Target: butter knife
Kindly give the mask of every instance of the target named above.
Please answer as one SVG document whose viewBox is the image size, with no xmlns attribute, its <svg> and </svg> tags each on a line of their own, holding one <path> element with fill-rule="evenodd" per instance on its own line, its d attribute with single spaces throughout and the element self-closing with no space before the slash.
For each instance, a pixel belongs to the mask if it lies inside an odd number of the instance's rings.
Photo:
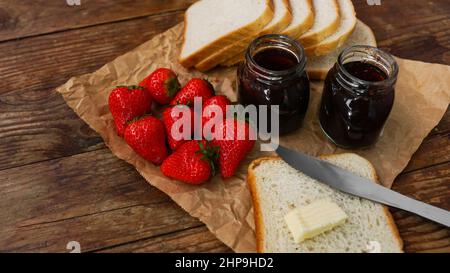
<svg viewBox="0 0 450 273">
<path fill-rule="evenodd" d="M 403 195 L 357 175 L 330 163 L 299 152 L 294 151 L 279 145 L 276 151 L 279 156 L 290 165 L 299 171 L 310 177 L 328 185 L 333 188 L 349 194 L 403 210 L 408 211 L 443 225 L 450 227 L 450 212 Z"/>
</svg>

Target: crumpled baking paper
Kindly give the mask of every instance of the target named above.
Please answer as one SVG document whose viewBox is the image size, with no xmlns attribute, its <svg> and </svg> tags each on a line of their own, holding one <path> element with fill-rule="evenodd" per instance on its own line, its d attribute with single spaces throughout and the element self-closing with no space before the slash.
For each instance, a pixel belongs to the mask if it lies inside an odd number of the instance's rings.
<svg viewBox="0 0 450 273">
<path fill-rule="evenodd" d="M 116 134 L 112 117 L 108 109 L 108 96 L 114 86 L 136 84 L 158 67 L 169 67 L 178 73 L 181 82 L 186 83 L 191 77 L 206 77 L 213 83 L 219 93 L 227 95 L 232 100 L 236 99 L 235 84 L 236 68 L 217 69 L 208 74 L 203 74 L 197 71 L 184 69 L 178 62 L 177 58 L 182 41 L 183 24 L 181 23 L 102 67 L 94 73 L 72 78 L 65 84 L 57 89 L 71 108 L 103 138 L 106 144 L 116 156 L 132 164 L 149 183 L 166 193 L 186 211 L 206 224 L 210 231 L 236 252 L 254 252 L 256 247 L 251 197 L 245 181 L 248 165 L 252 160 L 264 155 L 256 147 L 241 166 L 235 177 L 224 181 L 219 175 L 203 186 L 191 186 L 165 178 L 157 167 L 141 158 Z M 441 119 L 449 104 L 450 98 L 450 67 L 441 65 L 401 59 L 397 59 L 400 67 L 394 108 L 381 138 L 375 147 L 368 150 L 354 151 L 372 162 L 376 169 L 382 184 L 390 188 L 394 179 L 404 168 L 423 140 Z M 315 156 L 343 152 L 328 141 L 322 133 L 318 125 L 317 114 L 322 86 L 321 82 L 312 82 L 310 107 L 302 129 L 280 139 L 282 143 L 292 148 Z"/>
</svg>

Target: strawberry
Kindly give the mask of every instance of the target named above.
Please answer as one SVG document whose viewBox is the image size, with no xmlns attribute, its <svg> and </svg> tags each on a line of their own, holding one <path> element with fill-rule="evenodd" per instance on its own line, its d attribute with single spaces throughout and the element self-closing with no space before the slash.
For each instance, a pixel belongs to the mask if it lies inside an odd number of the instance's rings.
<svg viewBox="0 0 450 273">
<path fill-rule="evenodd" d="M 177 117 L 176 115 L 178 113 L 174 111 L 177 107 L 179 111 L 184 111 L 184 107 L 189 113 L 189 118 L 191 122 L 191 126 L 189 136 L 192 136 L 194 126 L 193 121 L 194 123 L 193 110 L 187 106 L 183 105 L 179 105 L 177 106 L 173 106 L 168 108 L 164 111 L 162 116 L 162 120 L 165 126 L 169 145 L 172 150 L 175 150 L 189 139 L 176 140 L 174 135 L 172 135 L 172 129 L 175 123 L 183 117 L 183 114 L 180 113 Z M 178 131 L 180 135 L 179 136 L 180 138 L 183 131 L 181 126 Z M 188 128 L 183 128 L 185 131 Z"/>
<path fill-rule="evenodd" d="M 215 139 L 211 141 L 212 145 L 219 148 L 219 156 L 218 161 L 221 173 L 224 178 L 228 178 L 234 175 L 240 163 L 252 149 L 255 143 L 255 140 L 250 140 L 250 132 L 252 130 L 247 122 L 234 119 L 227 119 L 217 126 L 216 130 Z M 238 140 L 238 126 L 243 126 L 245 134 L 245 138 L 241 140 Z M 218 135 L 221 138 L 217 138 Z"/>
<path fill-rule="evenodd" d="M 201 97 L 203 101 L 205 101 L 213 96 L 215 92 L 213 87 L 211 83 L 206 80 L 197 78 L 193 78 L 179 91 L 169 105 L 173 106 L 178 104 L 187 105 L 193 105 L 195 97 Z"/>
<path fill-rule="evenodd" d="M 215 111 L 208 110 L 209 105 L 210 106 L 217 106 L 221 108 L 223 115 L 223 119 L 227 118 L 226 117 L 227 110 L 227 106 L 231 104 L 230 100 L 225 96 L 221 95 L 217 96 L 214 96 L 204 102 L 203 107 L 203 113 L 202 118 L 203 124 L 204 124 L 213 118 L 214 118 L 214 114 L 212 113 Z"/>
<path fill-rule="evenodd" d="M 202 184 L 210 179 L 210 178 L 214 173 L 214 164 L 213 162 L 217 156 L 217 151 L 213 148 L 205 141 L 197 141 L 193 140 L 185 143 L 181 146 L 170 156 L 164 161 L 161 167 L 161 171 L 165 176 L 190 184 L 197 185 Z"/>
<path fill-rule="evenodd" d="M 150 95 L 146 92 L 144 88 L 136 86 L 121 86 L 112 90 L 109 97 L 109 108 L 114 120 L 116 127 L 117 132 L 119 136 L 123 136 L 128 122 L 151 111 L 152 99 Z"/>
<path fill-rule="evenodd" d="M 221 121 L 226 118 L 227 108 L 227 106 L 231 104 L 230 100 L 225 96 L 220 95 L 222 96 L 215 96 L 205 101 L 204 105 L 203 103 L 202 120 L 203 128 L 205 136 L 206 138 L 209 133 L 204 131 L 206 130 L 211 131 L 213 134 L 216 126 L 215 124 L 212 128 L 205 128 L 205 125 L 211 120 L 215 118 L 215 113 L 214 109 L 209 106 L 219 106 L 222 111 L 222 117 L 220 117 Z"/>
<path fill-rule="evenodd" d="M 125 140 L 132 149 L 145 159 L 159 166 L 167 156 L 167 150 L 165 140 L 165 131 L 163 123 L 158 119 L 152 116 L 148 116 L 131 123 L 126 129 L 125 134 Z"/>
<path fill-rule="evenodd" d="M 180 89 L 180 84 L 178 80 L 177 76 L 172 70 L 165 68 L 160 68 L 155 71 L 142 81 L 139 85 L 146 88 L 150 93 L 153 98 L 158 104 L 163 105 L 167 105 L 172 99 L 175 95 Z"/>
</svg>

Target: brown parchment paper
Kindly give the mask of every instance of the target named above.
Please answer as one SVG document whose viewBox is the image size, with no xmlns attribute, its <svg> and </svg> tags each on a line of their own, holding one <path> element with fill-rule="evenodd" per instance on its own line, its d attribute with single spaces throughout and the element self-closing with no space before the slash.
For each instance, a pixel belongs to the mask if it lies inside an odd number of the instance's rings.
<svg viewBox="0 0 450 273">
<path fill-rule="evenodd" d="M 103 138 L 105 142 L 115 155 L 133 165 L 147 181 L 167 194 L 185 210 L 205 223 L 212 233 L 236 252 L 252 252 L 256 251 L 253 214 L 250 194 L 245 181 L 248 165 L 251 160 L 262 156 L 257 146 L 241 166 L 236 176 L 225 181 L 219 175 L 203 186 L 192 186 L 168 179 L 162 175 L 157 167 L 139 157 L 115 132 L 113 121 L 108 109 L 108 96 L 113 86 L 136 84 L 155 69 L 159 67 L 170 67 L 178 73 L 182 84 L 194 76 L 205 77 L 211 80 L 218 92 L 235 99 L 234 85 L 236 72 L 235 68 L 219 69 L 205 75 L 193 70 L 189 71 L 178 64 L 177 58 L 182 40 L 182 23 L 165 32 L 128 53 L 119 57 L 93 73 L 70 79 L 67 83 L 56 89 L 62 95 L 70 107 Z M 383 134 L 377 145 L 369 150 L 355 152 L 371 161 L 376 168 L 381 181 L 386 186 L 390 187 L 394 179 L 405 167 L 413 154 L 427 135 L 438 123 L 447 109 L 450 99 L 450 66 L 399 59 L 400 71 L 396 92 L 396 103 Z M 317 110 L 321 92 L 322 83 L 315 81 L 312 85 L 312 93 L 310 107 L 302 129 L 281 139 L 282 143 L 292 148 L 314 155 L 338 153 L 342 151 L 328 142 L 320 131 L 317 120 Z"/>
</svg>

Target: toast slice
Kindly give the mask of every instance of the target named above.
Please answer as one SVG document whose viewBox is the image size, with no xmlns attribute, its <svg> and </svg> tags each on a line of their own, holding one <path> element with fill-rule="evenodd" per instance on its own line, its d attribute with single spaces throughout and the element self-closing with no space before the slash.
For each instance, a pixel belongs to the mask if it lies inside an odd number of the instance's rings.
<svg viewBox="0 0 450 273">
<path fill-rule="evenodd" d="M 297 38 L 309 29 L 310 29 L 314 22 L 314 18 L 315 16 L 313 10 L 312 4 L 312 0 L 289 0 L 290 5 L 293 18 L 290 24 L 283 30 L 281 34 L 289 36 L 293 38 Z"/>
<path fill-rule="evenodd" d="M 312 0 L 287 0 L 292 14 L 292 19 L 289 25 L 284 28 L 281 32 L 274 32 L 272 33 L 287 35 L 291 37 L 297 38 L 311 27 L 314 21 L 314 15 L 312 5 Z M 224 66 L 228 67 L 233 66 L 244 60 L 245 54 L 245 50 L 221 63 Z"/>
<path fill-rule="evenodd" d="M 241 40 L 218 51 L 207 58 L 198 63 L 195 67 L 200 71 L 204 72 L 209 70 L 213 68 L 222 62 L 237 54 L 244 52 L 253 39 L 259 36 L 267 34 L 279 33 L 289 25 L 292 19 L 292 14 L 291 14 L 288 0 L 273 0 L 274 14 L 272 21 L 268 24 L 259 32 L 249 36 Z"/>
<path fill-rule="evenodd" d="M 313 0 L 313 8 L 315 15 L 314 23 L 310 29 L 299 38 L 300 43 L 306 48 L 312 45 L 317 44 L 335 32 L 339 26 L 340 22 L 340 17 L 339 8 L 336 0 Z"/>
<path fill-rule="evenodd" d="M 185 22 L 184 39 L 179 59 L 180 64 L 187 68 L 191 67 L 224 47 L 242 39 L 259 31 L 273 19 L 273 11 L 272 0 L 229 0 L 225 1 L 219 0 L 200 0 L 189 7 L 185 14 Z"/>
<path fill-rule="evenodd" d="M 353 4 L 351 0 L 337 0 L 339 6 L 341 22 L 339 27 L 336 32 L 326 38 L 321 42 L 312 46 L 305 48 L 305 51 L 308 56 L 319 56 L 328 54 L 336 48 L 341 46 L 347 40 L 354 30 L 357 22 L 356 13 Z"/>
<path fill-rule="evenodd" d="M 339 47 L 333 50 L 326 55 L 322 56 L 309 56 L 306 69 L 310 79 L 320 80 L 324 80 L 326 77 L 328 72 L 333 66 L 336 62 L 340 53 L 346 48 L 355 45 L 367 45 L 376 47 L 377 45 L 376 40 L 374 34 L 370 28 L 361 21 L 357 20 L 356 26 L 353 32 L 347 40 Z"/>
<path fill-rule="evenodd" d="M 252 194 L 254 209 L 258 253 L 276 253 L 280 252 L 297 253 L 339 253 L 344 252 L 355 253 L 370 252 L 371 248 L 379 246 L 381 252 L 402 252 L 402 242 L 388 209 L 384 206 L 367 200 L 345 194 L 315 180 L 294 169 L 278 157 L 256 159 L 249 167 L 247 181 Z M 284 216 L 294 208 L 306 205 L 315 201 L 323 199 L 330 200 L 344 210 L 348 217 L 346 222 L 332 230 L 298 244 L 294 242 L 293 238 L 284 220 Z M 376 182 L 377 177 L 374 169 L 370 162 L 355 154 L 342 154 L 321 157 L 323 159 Z"/>
</svg>

